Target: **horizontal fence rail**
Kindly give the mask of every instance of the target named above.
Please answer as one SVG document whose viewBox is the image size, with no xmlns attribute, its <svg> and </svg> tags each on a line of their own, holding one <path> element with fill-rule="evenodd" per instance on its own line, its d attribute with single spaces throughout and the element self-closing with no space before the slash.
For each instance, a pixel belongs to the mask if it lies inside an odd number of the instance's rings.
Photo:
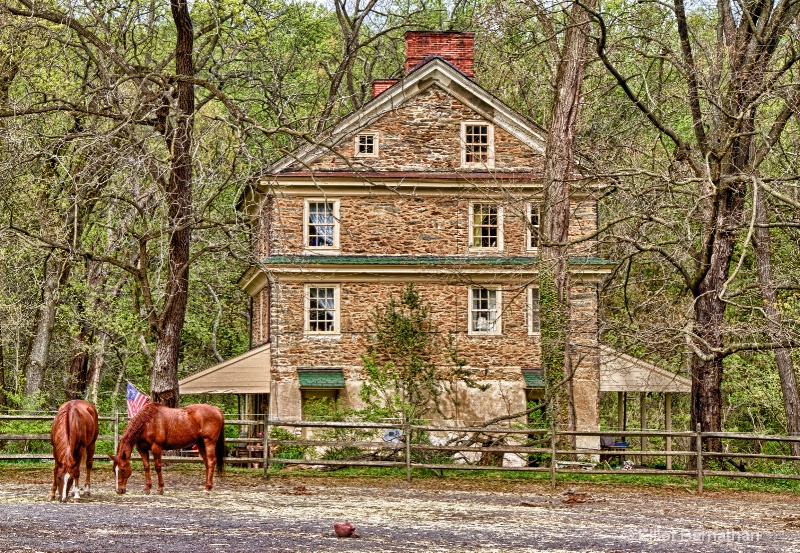
<svg viewBox="0 0 800 553">
<path fill-rule="evenodd" d="M 702 442 L 708 438 L 721 439 L 723 443 L 750 442 L 754 444 L 800 442 L 800 436 L 765 435 L 718 432 L 651 430 L 573 431 L 540 428 L 455 426 L 410 424 L 397 421 L 369 422 L 284 421 L 269 419 L 262 415 L 228 415 L 225 421 L 226 427 L 238 427 L 238 437 L 226 437 L 227 452 L 224 463 L 261 469 L 266 477 L 270 468 L 295 466 L 328 469 L 344 467 L 383 467 L 404 468 L 410 482 L 413 469 L 490 471 L 495 470 L 549 473 L 555 487 L 558 474 L 659 475 L 693 477 L 702 493 L 704 476 L 800 480 L 800 456 L 773 452 L 763 453 L 729 450 L 722 452 L 703 451 Z M 49 433 L 20 431 L 21 423 L 52 423 L 55 413 L 0 414 L 0 460 L 53 460 L 50 452 L 9 452 L 4 444 L 17 442 L 38 444 L 38 450 L 49 449 Z M 784 462 L 790 473 L 736 470 L 712 470 L 707 467 L 710 460 L 739 459 Z M 101 431 L 98 442 L 110 442 L 115 452 L 127 418 L 121 413 L 100 417 Z M 197 450 L 170 451 L 163 457 L 164 461 L 194 463 L 201 461 Z M 657 468 L 645 466 L 646 461 L 663 459 L 667 462 Z M 602 437 L 625 440 L 602 448 Z M 576 447 L 576 441 L 596 443 L 591 447 Z M 106 454 L 96 454 L 96 459 L 103 459 Z M 673 468 L 673 461 L 681 468 Z"/>
</svg>

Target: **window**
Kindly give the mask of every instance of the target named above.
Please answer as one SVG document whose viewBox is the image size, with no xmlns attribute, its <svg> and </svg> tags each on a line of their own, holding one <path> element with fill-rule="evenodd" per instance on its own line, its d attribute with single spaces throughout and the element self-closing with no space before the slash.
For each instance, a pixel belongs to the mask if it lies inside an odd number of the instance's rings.
<svg viewBox="0 0 800 553">
<path fill-rule="evenodd" d="M 309 403 L 314 403 L 318 405 L 323 404 L 327 404 L 329 409 L 335 407 L 339 393 L 339 389 L 316 389 L 314 390 L 301 390 L 301 410 L 304 420 L 309 420 L 309 415 L 316 416 L 320 416 L 319 407 L 316 412 L 308 413 Z"/>
<path fill-rule="evenodd" d="M 470 207 L 470 249 L 502 249 L 502 209 L 497 204 L 473 203 Z"/>
<path fill-rule="evenodd" d="M 339 200 L 309 199 L 305 204 L 304 244 L 308 249 L 339 249 Z"/>
<path fill-rule="evenodd" d="M 527 205 L 526 226 L 526 250 L 536 252 L 539 246 L 539 236 L 540 216 L 539 205 L 529 204 Z"/>
<path fill-rule="evenodd" d="M 362 133 L 355 136 L 355 148 L 354 153 L 355 157 L 378 157 L 378 133 Z"/>
<path fill-rule="evenodd" d="M 306 286 L 305 327 L 306 332 L 314 334 L 336 334 L 339 330 L 339 295 L 337 286 L 328 286 L 324 287 L 310 286 Z"/>
<path fill-rule="evenodd" d="M 494 147 L 493 126 L 484 122 L 463 122 L 461 131 L 462 149 L 462 167 L 491 168 L 494 166 Z"/>
<path fill-rule="evenodd" d="M 500 310 L 501 302 L 501 293 L 498 289 L 476 288 L 470 289 L 470 321 L 469 334 L 501 334 Z"/>
<path fill-rule="evenodd" d="M 529 287 L 528 292 L 528 328 L 529 334 L 534 335 L 540 334 L 540 300 L 539 289 L 535 287 Z"/>
</svg>

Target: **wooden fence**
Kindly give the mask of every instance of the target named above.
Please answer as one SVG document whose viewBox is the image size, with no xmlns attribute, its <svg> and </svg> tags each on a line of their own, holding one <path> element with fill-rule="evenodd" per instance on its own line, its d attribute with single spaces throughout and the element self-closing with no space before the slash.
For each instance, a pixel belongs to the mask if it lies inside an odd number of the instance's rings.
<svg viewBox="0 0 800 553">
<path fill-rule="evenodd" d="M 226 438 L 229 453 L 224 462 L 260 468 L 268 478 L 270 466 L 303 465 L 324 468 L 353 467 L 404 467 L 407 479 L 411 480 L 413 469 L 446 470 L 499 470 L 549 473 L 551 482 L 555 487 L 558 474 L 654 475 L 682 476 L 695 478 L 698 492 L 702 493 L 704 476 L 787 479 L 798 480 L 799 458 L 787 453 L 753 453 L 767 443 L 783 444 L 800 441 L 800 437 L 720 432 L 682 431 L 564 431 L 553 429 L 462 427 L 387 422 L 383 423 L 354 422 L 278 421 L 259 416 L 246 418 L 226 418 L 226 425 L 238 426 L 239 434 L 261 436 Z M 710 460 L 719 458 L 761 460 L 789 469 L 788 473 L 711 470 L 703 467 Z M 52 421 L 54 414 L 0 415 L 0 444 L 11 441 L 49 441 L 49 433 L 3 433 L 5 421 Z M 116 451 L 124 416 L 116 414 L 99 418 L 109 432 L 100 434 L 98 441 L 110 441 Z M 0 460 L 52 460 L 51 453 L 8 453 L 0 448 Z M 723 453 L 703 451 L 702 441 L 708 438 L 720 438 L 726 447 Z M 198 458 L 190 452 L 174 452 L 163 459 L 172 462 L 199 462 Z M 564 447 L 564 443 L 574 443 L 582 438 L 597 442 L 598 448 Z M 608 448 L 599 447 L 602 436 L 620 440 L 622 434 L 627 442 Z M 751 442 L 754 446 L 738 451 L 729 447 L 736 442 Z M 665 460 L 658 468 L 647 466 L 647 460 Z M 652 449 L 653 443 L 664 447 Z M 248 426 L 254 430 L 242 432 Z"/>
</svg>

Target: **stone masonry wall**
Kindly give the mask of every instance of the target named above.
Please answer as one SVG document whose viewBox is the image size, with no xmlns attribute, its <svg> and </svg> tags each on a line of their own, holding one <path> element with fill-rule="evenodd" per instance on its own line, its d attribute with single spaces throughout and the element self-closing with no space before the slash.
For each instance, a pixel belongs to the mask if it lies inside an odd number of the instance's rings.
<svg viewBox="0 0 800 553">
<path fill-rule="evenodd" d="M 452 332 L 460 355 L 474 372 L 476 380 L 492 384 L 488 393 L 463 390 L 470 401 L 461 405 L 459 416 L 473 421 L 524 410 L 525 402 L 521 367 L 540 367 L 540 348 L 538 335 L 529 335 L 526 316 L 527 298 L 522 283 L 506 282 L 502 288 L 502 334 L 471 336 L 467 333 L 469 286 L 463 283 L 421 282 L 416 285 L 421 296 L 431 307 L 433 321 L 442 332 Z M 345 282 L 340 284 L 341 332 L 335 336 L 304 335 L 304 283 L 284 282 L 273 285 L 272 329 L 272 377 L 284 397 L 277 402 L 282 412 L 299 412 L 299 395 L 297 391 L 297 366 L 342 367 L 348 387 L 342 399 L 357 407 L 359 383 L 364 377 L 361 357 L 366 351 L 369 318 L 376 306 L 384 306 L 391 296 L 400 297 L 405 283 L 361 283 Z M 596 290 L 594 284 L 576 282 L 571 289 L 574 306 L 571 341 L 574 345 L 573 358 L 577 366 L 574 385 L 576 400 L 579 404 L 579 425 L 587 428 L 597 424 L 597 384 L 599 372 L 596 344 Z"/>
<path fill-rule="evenodd" d="M 469 202 L 466 198 L 426 195 L 422 196 L 374 195 L 337 197 L 334 190 L 329 190 L 323 197 L 340 200 L 340 254 L 405 255 L 472 255 L 469 250 Z M 259 248 L 261 252 L 271 251 L 274 255 L 303 253 L 303 212 L 304 198 L 293 196 L 276 197 L 272 203 L 272 233 L 269 249 L 264 245 Z M 526 250 L 526 200 L 509 194 L 500 199 L 487 202 L 499 204 L 503 210 L 503 250 L 485 251 L 485 255 L 534 255 Z M 596 205 L 587 198 L 572 201 L 571 240 L 587 234 L 596 228 Z M 591 240 L 572 247 L 571 255 L 596 255 L 596 240 Z M 474 190 L 471 196 L 481 198 Z M 266 242 L 266 236 L 259 243 Z"/>
<path fill-rule="evenodd" d="M 485 168 L 461 169 L 461 122 L 479 120 L 483 118 L 438 86 L 434 85 L 396 109 L 387 113 L 358 132 L 379 132 L 379 158 L 355 158 L 354 153 L 354 135 L 346 136 L 334 149 L 335 153 L 324 155 L 311 164 L 310 168 L 317 171 L 336 170 L 342 171 L 359 170 L 384 171 L 435 171 L 468 173 L 472 171 L 487 171 Z M 542 154 L 534 151 L 504 130 L 495 125 L 494 129 L 495 149 L 494 171 L 513 172 L 542 172 L 544 158 Z M 305 166 L 296 163 L 289 170 L 308 170 Z"/>
</svg>

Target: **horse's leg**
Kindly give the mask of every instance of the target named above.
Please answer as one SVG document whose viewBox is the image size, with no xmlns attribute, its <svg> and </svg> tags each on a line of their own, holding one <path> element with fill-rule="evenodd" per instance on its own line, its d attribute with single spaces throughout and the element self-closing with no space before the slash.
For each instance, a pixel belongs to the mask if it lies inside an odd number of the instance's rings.
<svg viewBox="0 0 800 553">
<path fill-rule="evenodd" d="M 93 464 L 96 443 L 92 442 L 86 449 L 86 467 L 85 490 L 85 494 L 87 497 L 91 495 L 90 494 L 91 479 L 90 477 Z"/>
<path fill-rule="evenodd" d="M 157 493 L 162 496 L 164 492 L 164 482 L 162 472 L 162 456 L 163 450 L 158 446 L 154 445 L 151 450 L 153 454 L 155 468 L 157 475 L 158 482 L 158 486 Z"/>
<path fill-rule="evenodd" d="M 58 480 L 57 476 L 58 472 L 59 464 L 58 460 L 55 460 L 53 482 L 49 499 L 51 501 L 55 500 L 55 493 L 57 489 L 58 485 Z"/>
<path fill-rule="evenodd" d="M 84 467 L 86 462 L 87 456 L 87 451 L 85 447 L 82 447 L 80 451 L 80 457 L 78 461 L 77 468 L 77 472 L 78 478 L 74 484 L 74 499 L 80 499 L 80 495 L 84 495 L 84 487 L 80 480 L 80 473 L 81 467 Z"/>
<path fill-rule="evenodd" d="M 206 476 L 205 491 L 209 493 L 213 486 L 213 472 L 216 461 L 215 443 L 209 440 L 204 440 L 198 443 L 198 449 L 201 453 L 206 469 Z"/>
<path fill-rule="evenodd" d="M 145 484 L 144 493 L 149 494 L 152 486 L 152 482 L 150 470 L 149 453 L 147 450 L 142 450 L 137 447 L 141 458 L 143 463 L 143 467 L 145 476 Z"/>
</svg>

